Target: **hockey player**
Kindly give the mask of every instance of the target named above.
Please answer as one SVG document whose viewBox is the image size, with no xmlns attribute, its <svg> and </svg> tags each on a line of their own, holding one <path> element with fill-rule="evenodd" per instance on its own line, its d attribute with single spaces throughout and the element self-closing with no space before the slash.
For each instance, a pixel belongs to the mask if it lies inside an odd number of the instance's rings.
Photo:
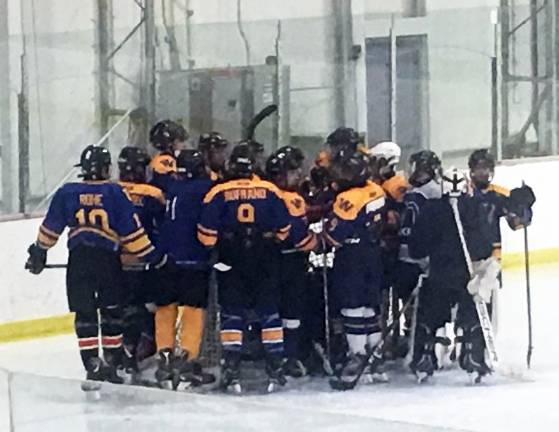
<svg viewBox="0 0 559 432">
<path fill-rule="evenodd" d="M 377 312 L 381 299 L 380 287 L 382 268 L 380 250 L 379 228 L 382 222 L 385 203 L 385 194 L 379 186 L 368 180 L 368 158 L 362 152 L 342 149 L 332 157 L 332 170 L 338 192 L 332 211 L 323 234 L 328 242 L 337 248 L 332 275 L 332 287 L 336 303 L 340 305 L 349 351 L 349 356 L 340 374 L 341 381 L 352 381 L 359 372 L 368 358 L 367 353 L 382 339 Z M 366 374 L 374 378 L 377 371 L 369 370 Z"/>
<path fill-rule="evenodd" d="M 124 351 L 124 364 L 126 371 L 130 374 L 137 372 L 137 363 L 155 353 L 154 330 L 154 314 L 147 309 L 146 305 L 154 302 L 154 287 L 156 283 L 153 271 L 149 272 L 142 271 L 133 263 L 124 262 L 123 285 L 124 298 L 122 302 L 123 309 L 124 339 L 123 343 Z M 137 147 L 126 146 L 121 151 L 118 158 L 118 163 L 120 179 L 119 183 L 127 193 L 134 205 L 146 233 L 153 245 L 157 244 L 157 233 L 165 212 L 165 199 L 161 190 L 147 183 L 147 168 L 149 164 L 149 156 L 145 150 Z"/>
<path fill-rule="evenodd" d="M 435 331 L 451 319 L 450 309 L 458 303 L 458 312 L 455 324 L 463 330 L 462 343 L 459 361 L 460 366 L 469 373 L 476 372 L 480 378 L 490 372 L 484 356 L 485 343 L 472 295 L 467 289 L 470 276 L 456 221 L 451 204 L 452 199 L 457 200 L 457 206 L 470 259 L 484 268 L 484 277 L 497 280 L 492 255 L 491 225 L 488 221 L 488 210 L 476 200 L 467 196 L 467 184 L 465 176 L 457 170 L 452 170 L 443 176 L 444 195 L 440 198 L 427 200 L 419 214 L 408 242 L 410 256 L 417 259 L 429 257 L 429 277 L 420 290 L 414 353 L 414 357 L 411 366 L 412 370 L 421 381 L 432 375 L 438 368 L 435 346 L 437 342 Z M 484 289 L 492 290 L 484 282 Z"/>
<path fill-rule="evenodd" d="M 124 382 L 116 373 L 116 367 L 121 363 L 122 345 L 121 311 L 119 306 L 121 266 L 119 256 L 121 248 L 125 256 L 151 263 L 157 268 L 172 266 L 166 255 L 161 255 L 151 243 L 131 202 L 119 184 L 109 182 L 111 162 L 109 151 L 103 147 L 89 146 L 82 153 L 79 165 L 82 171 L 83 182 L 64 184 L 55 194 L 39 230 L 37 241 L 28 248 L 29 256 L 26 266 L 32 274 L 38 274 L 45 268 L 48 249 L 55 245 L 65 227 L 69 227 L 68 242 L 69 256 L 67 272 L 67 294 L 70 311 L 75 312 L 75 328 L 83 364 L 87 372 L 87 379 L 120 383 Z M 101 330 L 101 345 L 103 350 L 104 362 L 99 356 L 99 326 Z"/>
<path fill-rule="evenodd" d="M 151 183 L 165 192 L 166 188 L 171 180 L 173 174 L 176 170 L 175 152 L 180 151 L 184 146 L 186 141 L 189 137 L 187 132 L 183 126 L 171 120 L 164 120 L 155 124 L 150 131 L 150 141 L 154 147 L 159 151 L 151 161 L 150 166 L 152 173 Z"/>
<path fill-rule="evenodd" d="M 441 163 L 437 155 L 433 151 L 424 150 L 413 154 L 410 158 L 411 174 L 409 180 L 411 188 L 405 193 L 403 201 L 403 208 L 400 218 L 400 229 L 399 234 L 400 248 L 394 272 L 393 286 L 399 298 L 404 300 L 408 299 L 419 280 L 419 276 L 428 271 L 428 260 L 424 259 L 419 260 L 411 257 L 409 253 L 408 240 L 413 231 L 415 223 L 425 203 L 430 199 L 439 199 L 442 193 L 441 180 Z M 411 324 L 411 313 L 406 316 L 406 326 L 404 331 L 409 337 Z"/>
<path fill-rule="evenodd" d="M 161 248 L 171 256 L 177 265 L 173 273 L 168 273 L 161 277 L 156 320 L 156 339 L 159 356 L 159 365 L 155 376 L 160 384 L 174 379 L 174 387 L 181 379 L 196 384 L 201 384 L 213 381 L 213 377 L 203 373 L 200 365 L 196 360 L 199 354 L 203 331 L 205 312 L 207 305 L 210 268 L 208 251 L 197 239 L 197 224 L 199 220 L 204 197 L 213 184 L 207 173 L 202 153 L 197 150 L 181 150 L 177 157 L 177 171 L 175 180 L 169 183 L 167 194 L 167 210 L 161 232 Z M 179 340 L 179 346 L 175 347 L 176 343 L 176 323 L 180 306 L 182 310 Z"/>
<path fill-rule="evenodd" d="M 530 187 L 525 185 L 512 191 L 492 183 L 495 170 L 495 159 L 486 149 L 474 151 L 469 158 L 468 163 L 474 199 L 479 200 L 487 209 L 488 213 L 491 217 L 493 249 L 493 253 L 499 260 L 501 255 L 501 247 L 500 218 L 504 216 L 510 227 L 515 230 L 530 224 L 532 215 L 531 207 L 535 201 L 535 197 Z"/>
<path fill-rule="evenodd" d="M 198 146 L 198 150 L 203 154 L 205 167 L 209 172 L 210 178 L 214 181 L 223 180 L 225 171 L 226 151 L 229 144 L 227 140 L 222 137 L 218 132 L 211 132 L 209 133 L 203 134 L 199 137 Z"/>
<path fill-rule="evenodd" d="M 248 145 L 242 143 L 233 149 L 228 165 L 227 181 L 213 187 L 203 200 L 205 204 L 198 229 L 198 238 L 205 246 L 217 248 L 219 263 L 215 266 L 218 270 L 219 302 L 221 307 L 222 387 L 237 392 L 243 391 L 239 379 L 243 330 L 246 324 L 248 310 L 253 310 L 257 316 L 261 326 L 261 335 L 266 354 L 266 369 L 269 379 L 268 391 L 273 391 L 277 384 L 282 385 L 286 382 L 282 370 L 283 342 L 282 323 L 279 314 L 279 250 L 275 240 L 286 240 L 290 230 L 289 215 L 279 189 L 271 183 L 259 179 L 254 175 L 255 163 L 252 151 Z"/>
<path fill-rule="evenodd" d="M 282 246 L 282 253 L 280 261 L 281 316 L 283 322 L 285 363 L 284 370 L 287 375 L 294 377 L 303 377 L 307 372 L 301 360 L 301 352 L 299 348 L 301 320 L 304 312 L 307 276 L 308 256 L 305 252 L 314 249 L 317 243 L 316 235 L 308 229 L 308 223 L 306 217 L 306 203 L 297 190 L 302 179 L 302 167 L 304 156 L 300 149 L 288 146 L 281 148 L 270 156 L 266 164 L 266 175 L 279 189 L 289 212 L 291 228 L 289 236 Z"/>
<path fill-rule="evenodd" d="M 397 262 L 400 245 L 399 238 L 400 216 L 404 208 L 404 195 L 410 187 L 404 176 L 396 171 L 401 155 L 401 148 L 395 142 L 385 141 L 371 147 L 368 152 L 371 162 L 371 176 L 374 182 L 382 187 L 386 195 L 386 219 L 381 231 L 381 239 L 383 270 L 383 280 L 382 284 L 384 301 L 383 308 L 383 316 L 388 317 L 388 307 L 392 304 L 392 314 L 396 313 L 399 306 L 399 295 L 393 287 L 393 283 L 397 269 Z M 399 339 L 400 327 L 396 326 L 393 337 L 386 351 L 393 357 L 403 354 L 399 348 Z M 391 294 L 391 302 L 389 300 Z"/>
</svg>

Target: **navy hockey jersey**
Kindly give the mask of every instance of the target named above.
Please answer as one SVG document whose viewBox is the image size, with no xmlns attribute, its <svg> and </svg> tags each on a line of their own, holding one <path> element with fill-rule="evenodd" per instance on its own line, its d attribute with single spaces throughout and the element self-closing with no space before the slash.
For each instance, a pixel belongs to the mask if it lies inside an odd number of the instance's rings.
<svg viewBox="0 0 559 432">
<path fill-rule="evenodd" d="M 213 183 L 210 179 L 175 179 L 169 186 L 167 194 L 167 202 L 165 219 L 161 228 L 161 248 L 168 253 L 180 264 L 186 265 L 207 262 L 209 258 L 209 253 L 206 247 L 197 239 L 197 225 L 200 220 L 204 197 L 212 187 Z"/>
<path fill-rule="evenodd" d="M 369 240 L 373 242 L 379 241 L 379 228 L 383 221 L 383 213 L 385 209 L 385 194 L 381 187 L 371 181 L 367 181 L 365 185 L 361 187 L 355 187 L 338 194 L 333 205 L 332 213 L 329 218 L 324 233 L 326 240 L 332 245 L 338 247 L 345 243 L 364 241 Z"/>
<path fill-rule="evenodd" d="M 288 237 L 290 230 L 289 215 L 279 189 L 273 184 L 254 176 L 249 179 L 234 179 L 215 185 L 204 198 L 204 206 L 198 228 L 198 238 L 206 246 L 213 246 L 217 243 L 219 234 L 225 232 L 235 233 L 244 227 L 255 227 L 264 233 L 274 233 L 278 239 L 283 241 Z"/>
<path fill-rule="evenodd" d="M 124 191 L 118 184 L 106 181 L 86 181 L 79 183 L 69 183 L 62 186 L 55 194 L 51 202 L 46 216 L 39 230 L 38 244 L 46 250 L 54 245 L 65 228 L 69 226 L 68 247 L 71 250 L 79 245 L 102 248 L 118 252 L 122 250 L 123 254 L 149 261 L 156 260 L 159 256 L 144 229 L 132 203 Z"/>
<path fill-rule="evenodd" d="M 132 202 L 146 232 L 152 243 L 157 244 L 159 229 L 165 213 L 165 199 L 162 191 L 158 188 L 149 184 L 126 182 L 121 181 L 119 183 L 127 193 Z"/>
</svg>

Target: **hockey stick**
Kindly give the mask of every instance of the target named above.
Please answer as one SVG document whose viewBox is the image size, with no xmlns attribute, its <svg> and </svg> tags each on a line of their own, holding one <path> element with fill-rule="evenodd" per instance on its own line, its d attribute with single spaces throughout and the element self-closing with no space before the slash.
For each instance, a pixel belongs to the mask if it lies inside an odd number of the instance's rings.
<svg viewBox="0 0 559 432">
<path fill-rule="evenodd" d="M 532 342 L 532 325 L 531 302 L 531 289 L 530 280 L 529 259 L 528 236 L 527 224 L 524 227 L 524 249 L 525 263 L 526 285 L 527 301 L 528 323 L 528 338 L 527 361 L 527 368 L 530 369 L 531 365 L 531 360 L 533 348 Z"/>
<path fill-rule="evenodd" d="M 475 304 L 478 316 L 482 330 L 487 350 L 489 354 L 490 368 L 494 370 L 498 364 L 498 360 L 493 329 L 491 321 L 485 301 L 480 296 L 474 296 L 473 300 Z M 465 258 L 470 280 L 474 275 L 473 267 L 471 259 L 466 243 L 463 230 L 463 226 L 460 218 L 457 198 L 451 197 L 449 200 L 453 213 L 461 244 Z"/>
<path fill-rule="evenodd" d="M 67 268 L 67 264 L 46 264 L 44 267 L 44 269 L 65 269 Z M 25 269 L 29 271 L 30 267 L 26 262 L 25 267 Z"/>
<path fill-rule="evenodd" d="M 386 342 L 399 321 L 401 316 L 405 313 L 419 293 L 420 289 L 423 284 L 424 274 L 419 275 L 418 283 L 402 307 L 393 318 L 391 324 L 384 329 L 381 340 L 378 343 L 369 353 L 367 359 L 357 373 L 354 379 L 350 381 L 344 381 L 340 378 L 336 379 L 331 379 L 329 382 L 332 389 L 340 391 L 350 390 L 354 389 L 367 367 L 370 366 L 372 370 L 375 370 L 383 360 L 384 348 Z"/>
<path fill-rule="evenodd" d="M 245 140 L 251 140 L 254 138 L 254 134 L 257 127 L 264 119 L 268 117 L 272 114 L 278 110 L 278 106 L 274 104 L 266 106 L 253 117 L 246 129 L 245 136 Z"/>
<path fill-rule="evenodd" d="M 324 316 L 325 336 L 326 359 L 328 360 L 328 366 L 329 367 L 325 368 L 328 373 L 333 371 L 330 363 L 331 353 L 330 335 L 329 308 L 328 284 L 327 263 L 327 245 L 326 241 L 323 236 L 321 239 L 323 251 L 322 281 L 323 285 L 324 310 L 325 318 Z M 323 221 L 323 230 L 324 228 L 324 219 Z"/>
</svg>

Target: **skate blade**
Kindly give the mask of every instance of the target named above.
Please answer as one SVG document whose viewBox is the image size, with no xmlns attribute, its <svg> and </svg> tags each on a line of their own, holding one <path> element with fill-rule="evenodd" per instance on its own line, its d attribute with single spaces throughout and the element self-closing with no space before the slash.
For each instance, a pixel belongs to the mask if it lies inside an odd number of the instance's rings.
<svg viewBox="0 0 559 432">
<path fill-rule="evenodd" d="M 416 375 L 417 383 L 420 384 L 424 383 L 429 380 L 430 375 L 424 372 L 416 372 L 415 375 Z"/>
<path fill-rule="evenodd" d="M 167 390 L 174 390 L 172 380 L 163 380 L 165 381 L 160 381 L 158 382 L 158 386 L 160 389 Z"/>
<path fill-rule="evenodd" d="M 330 386 L 333 390 L 340 391 L 344 391 L 351 390 L 356 386 L 357 382 L 356 380 L 350 381 L 345 381 L 338 379 L 330 379 L 329 382 Z"/>
<path fill-rule="evenodd" d="M 368 374 L 364 375 L 364 382 L 368 384 L 376 384 L 389 383 L 390 379 L 386 373 L 375 373 L 373 374 Z"/>
<path fill-rule="evenodd" d="M 233 383 L 226 387 L 225 390 L 228 393 L 235 395 L 241 395 L 242 393 L 242 387 L 240 383 Z"/>
<path fill-rule="evenodd" d="M 85 392 L 92 392 L 99 391 L 101 388 L 102 383 L 97 381 L 89 381 L 89 380 L 81 383 L 81 390 Z"/>
</svg>

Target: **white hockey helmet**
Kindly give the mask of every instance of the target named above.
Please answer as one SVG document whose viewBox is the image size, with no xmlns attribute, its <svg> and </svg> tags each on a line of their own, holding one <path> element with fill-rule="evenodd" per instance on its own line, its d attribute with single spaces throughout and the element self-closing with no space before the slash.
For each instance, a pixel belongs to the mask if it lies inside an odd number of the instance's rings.
<svg viewBox="0 0 559 432">
<path fill-rule="evenodd" d="M 401 154 L 401 149 L 399 145 L 394 142 L 390 141 L 385 141 L 377 144 L 369 148 L 368 152 L 369 156 L 374 157 L 378 159 L 383 158 L 388 162 L 388 166 L 394 166 L 398 164 L 400 160 Z"/>
<path fill-rule="evenodd" d="M 443 172 L 442 181 L 442 189 L 443 195 L 448 195 L 452 197 L 458 197 L 467 193 L 468 191 L 468 181 L 466 175 L 463 171 L 456 168 L 449 168 Z"/>
</svg>

